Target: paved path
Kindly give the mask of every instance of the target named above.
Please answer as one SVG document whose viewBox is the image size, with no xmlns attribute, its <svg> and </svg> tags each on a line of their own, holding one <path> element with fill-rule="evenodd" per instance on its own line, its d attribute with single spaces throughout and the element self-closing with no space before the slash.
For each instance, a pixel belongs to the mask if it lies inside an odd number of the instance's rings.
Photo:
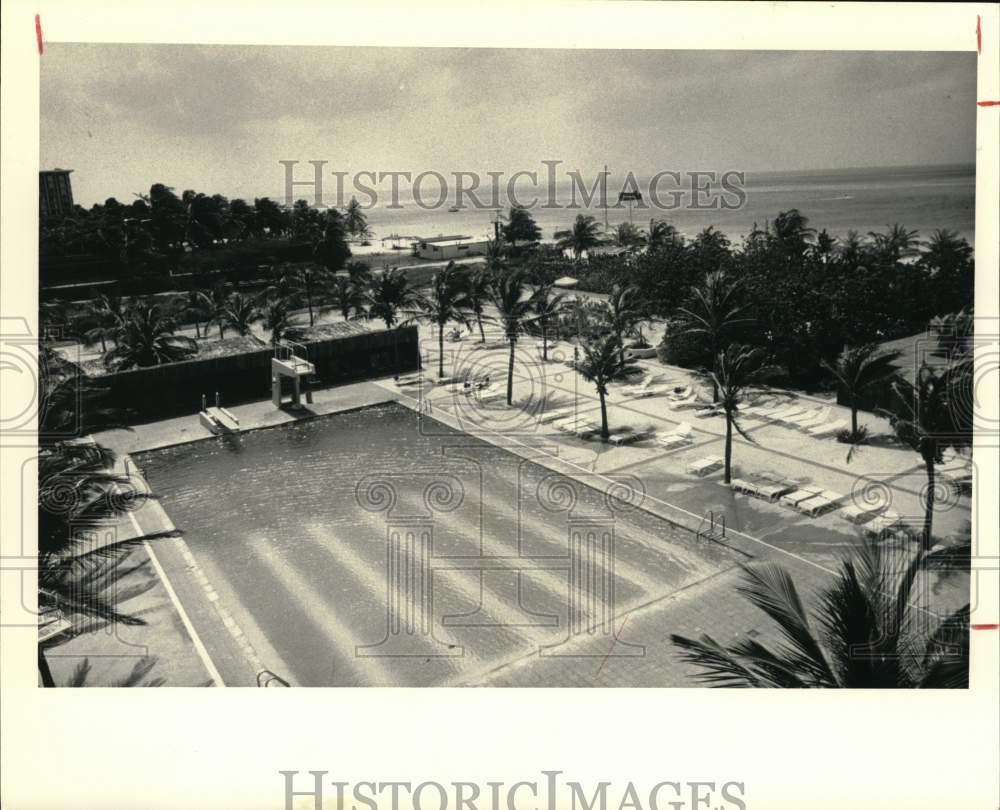
<svg viewBox="0 0 1000 810">
<path fill-rule="evenodd" d="M 709 507 L 726 513 L 732 557 L 668 588 L 648 573 L 672 560 L 652 537 L 624 554 L 617 572 L 622 594 L 611 629 L 589 623 L 592 630 L 559 645 L 564 655 L 540 655 L 539 640 L 554 639 L 539 630 L 500 633 L 501 638 L 485 643 L 486 633 L 451 629 L 449 638 L 474 651 L 459 668 L 443 664 L 415 672 L 366 662 L 337 683 L 426 683 L 512 685 L 692 685 L 693 672 L 679 661 L 668 640 L 672 631 L 694 636 L 706 631 L 723 641 L 749 634 L 773 640 L 771 625 L 735 591 L 739 561 L 749 556 L 783 563 L 807 595 L 828 581 L 831 569 L 856 540 L 855 528 L 834 513 L 813 519 L 732 492 L 715 478 L 696 479 L 683 472 L 688 460 L 706 455 L 721 455 L 722 421 L 682 418 L 657 398 L 634 400 L 612 394 L 609 416 L 613 426 L 669 428 L 681 421 L 695 421 L 696 439 L 691 448 L 668 454 L 651 443 L 618 448 L 566 436 L 539 422 L 537 408 L 572 404 L 581 414 L 597 413 L 595 392 L 574 371 L 556 362 L 541 363 L 537 343 L 527 338 L 519 343 L 514 409 L 497 402 L 484 405 L 432 383 L 437 364 L 436 340 L 423 328 L 426 380 L 422 385 L 399 387 L 389 380 L 317 391 L 307 415 L 321 415 L 394 398 L 441 421 L 571 477 L 590 482 L 636 475 L 646 493 L 645 510 L 695 530 Z M 324 642 L 350 649 L 363 634 L 342 615 L 345 605 L 330 597 L 318 568 L 274 563 L 260 574 L 262 582 L 239 583 L 202 556 L 193 562 L 181 543 L 164 544 L 163 565 L 223 675 L 232 683 L 246 683 L 260 664 L 294 677 L 298 664 L 276 649 L 275 632 L 247 602 L 247 589 L 277 589 L 318 621 L 317 632 L 339 631 Z M 751 430 L 756 445 L 737 437 L 734 454 L 741 470 L 778 469 L 784 474 L 849 494 L 860 472 L 886 482 L 897 509 L 919 511 L 920 476 L 913 453 L 891 448 L 868 448 L 851 466 L 845 465 L 843 445 L 811 438 L 787 428 L 765 425 Z M 125 453 L 207 437 L 193 415 L 102 435 L 101 441 Z M 491 325 L 486 348 L 468 338 L 445 347 L 448 375 L 468 370 L 504 380 L 508 350 Z M 309 541 L 316 554 L 331 555 L 356 598 L 374 598 L 380 593 L 378 560 L 350 556 L 351 549 L 317 536 Z M 449 600 L 502 618 L 506 609 L 502 593 L 456 570 L 443 575 Z M 266 427 L 294 421 L 302 417 L 261 402 L 232 407 L 245 427 Z M 554 604 L 566 585 L 550 575 L 535 574 L 532 587 L 544 604 Z M 958 501 L 937 518 L 938 525 L 957 534 L 969 516 L 968 500 Z M 647 368 L 666 379 L 687 383 L 688 372 L 650 364 Z M 499 538 L 490 538 L 497 557 L 512 553 Z M 570 347 L 556 344 L 552 357 L 567 357 Z M 319 676 L 306 671 L 302 684 L 317 683 Z M 539 535 L 552 535 L 552 526 L 538 524 Z M 456 536 L 468 534 L 469 526 L 453 525 Z"/>
</svg>

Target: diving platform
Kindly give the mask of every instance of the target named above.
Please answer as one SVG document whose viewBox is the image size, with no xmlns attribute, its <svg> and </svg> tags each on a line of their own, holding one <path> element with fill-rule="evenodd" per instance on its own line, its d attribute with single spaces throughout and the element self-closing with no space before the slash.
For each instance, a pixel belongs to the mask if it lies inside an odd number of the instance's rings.
<svg viewBox="0 0 1000 810">
<path fill-rule="evenodd" d="M 283 380 L 287 379 L 291 381 L 292 393 L 291 407 L 300 407 L 303 392 L 308 403 L 312 403 L 312 393 L 308 386 L 308 379 L 315 374 L 315 365 L 308 360 L 306 347 L 298 343 L 288 341 L 276 346 L 274 355 L 271 360 L 272 402 L 276 407 L 282 407 Z"/>
</svg>

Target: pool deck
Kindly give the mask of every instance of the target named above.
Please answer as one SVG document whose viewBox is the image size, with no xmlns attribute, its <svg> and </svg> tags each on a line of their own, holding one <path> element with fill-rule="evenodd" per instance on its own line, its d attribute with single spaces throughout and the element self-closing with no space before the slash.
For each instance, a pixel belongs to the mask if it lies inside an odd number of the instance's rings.
<svg viewBox="0 0 1000 810">
<path fill-rule="evenodd" d="M 423 329 L 424 379 L 416 385 L 397 386 L 391 378 L 313 391 L 313 403 L 299 410 L 277 409 L 268 401 L 229 406 L 245 432 L 393 401 L 560 473 L 585 481 L 626 473 L 642 481 L 645 509 L 675 524 L 697 532 L 708 509 L 726 515 L 725 543 L 748 557 L 785 565 L 805 595 L 828 582 L 837 562 L 857 540 L 857 529 L 835 511 L 810 519 L 784 506 L 737 494 L 722 484 L 720 472 L 698 479 L 684 470 L 695 459 L 722 455 L 724 423 L 721 417 L 694 418 L 691 411 L 673 411 L 663 397 L 629 398 L 613 385 L 607 408 L 610 426 L 667 431 L 683 422 L 693 425 L 693 442 L 670 452 L 649 441 L 618 447 L 561 433 L 539 418 L 549 409 L 569 406 L 582 416 L 600 415 L 594 387 L 561 362 L 573 353 L 567 344 L 550 344 L 550 361 L 540 360 L 540 340 L 519 340 L 512 408 L 502 398 L 484 403 L 434 382 L 438 365 L 436 340 Z M 668 640 L 672 631 L 695 637 L 707 631 L 723 643 L 748 634 L 767 640 L 774 629 L 735 589 L 740 570 L 734 566 L 624 615 L 606 656 L 573 658 L 532 656 L 505 662 L 467 682 L 476 685 L 563 686 L 696 686 L 691 668 L 679 662 Z M 282 663 L 232 591 L 217 592 L 223 579 L 201 569 L 181 538 L 153 540 L 154 558 L 144 544 L 132 551 L 136 563 L 157 570 L 146 591 L 122 608 L 148 610 L 149 627 L 133 628 L 163 664 L 168 685 L 211 684 L 252 685 L 256 672 L 265 667 L 281 674 Z M 924 473 L 914 452 L 886 444 L 867 446 L 847 465 L 846 446 L 776 424 L 746 423 L 753 442 L 734 436 L 734 476 L 772 469 L 799 482 L 863 499 L 869 490 L 891 499 L 892 508 L 914 521 L 923 515 L 920 496 Z M 95 438 L 122 456 L 211 437 L 195 414 L 100 434 Z M 505 394 L 507 352 L 494 326 L 484 347 L 471 337 L 445 345 L 446 375 L 489 375 Z M 138 536 L 173 528 L 167 513 L 154 501 L 138 515 L 125 516 L 118 530 Z M 935 515 L 936 533 L 960 535 L 971 518 L 970 498 L 957 496 Z M 643 360 L 646 371 L 675 386 L 695 383 L 692 373 Z M 74 648 L 93 641 L 88 633 L 63 647 L 58 682 L 80 658 Z M 615 655 L 615 647 L 641 637 L 647 648 L 641 660 Z M 118 648 L 122 660 L 102 673 L 102 680 L 124 676 L 135 662 Z M 874 434 L 887 432 L 885 423 L 869 414 L 859 414 Z M 836 418 L 850 415 L 827 400 L 814 401 L 832 407 Z M 109 642 L 108 661 L 114 661 L 114 642 Z"/>
</svg>

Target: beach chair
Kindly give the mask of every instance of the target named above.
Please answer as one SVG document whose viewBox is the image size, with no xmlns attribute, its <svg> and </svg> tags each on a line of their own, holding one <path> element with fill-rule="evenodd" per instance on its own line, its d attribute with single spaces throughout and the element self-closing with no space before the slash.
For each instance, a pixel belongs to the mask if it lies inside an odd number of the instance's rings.
<svg viewBox="0 0 1000 810">
<path fill-rule="evenodd" d="M 650 387 L 654 379 L 654 375 L 648 373 L 641 383 L 630 383 L 622 385 L 619 389 L 619 392 L 625 395 L 632 396 L 638 395 Z"/>
<path fill-rule="evenodd" d="M 876 505 L 860 506 L 856 504 L 850 504 L 842 508 L 840 512 L 841 517 L 850 522 L 856 525 L 860 525 L 873 519 L 881 512 L 885 509 L 885 505 Z"/>
<path fill-rule="evenodd" d="M 755 476 L 756 495 L 773 503 L 783 496 L 797 490 L 798 484 L 776 473 L 765 472 Z"/>
<path fill-rule="evenodd" d="M 878 536 L 887 532 L 891 532 L 903 526 L 902 519 L 898 513 L 892 510 L 886 510 L 871 519 L 864 527 L 865 532 L 869 534 Z"/>
<path fill-rule="evenodd" d="M 843 501 L 844 496 L 838 493 L 828 490 L 824 490 L 813 498 L 799 503 L 796 508 L 803 513 L 811 517 L 815 517 L 822 513 L 835 508 Z"/>
<path fill-rule="evenodd" d="M 714 403 L 700 392 L 695 392 L 685 399 L 668 401 L 668 405 L 673 409 L 678 409 L 682 410 L 691 409 L 714 406 L 717 403 Z"/>
<path fill-rule="evenodd" d="M 667 433 L 657 434 L 656 439 L 657 443 L 663 447 L 668 449 L 684 445 L 690 442 L 693 437 L 693 430 L 690 424 L 686 423 L 681 423 L 673 430 Z"/>
<path fill-rule="evenodd" d="M 770 414 L 765 414 L 765 418 L 769 421 L 775 423 L 779 423 L 784 419 L 793 416 L 805 414 L 806 408 L 800 404 L 795 405 L 791 405 Z"/>
<path fill-rule="evenodd" d="M 695 475 L 699 477 L 703 477 L 722 468 L 725 465 L 723 459 L 718 457 L 704 457 L 693 462 L 686 467 L 686 472 Z"/>
<path fill-rule="evenodd" d="M 759 419 L 763 419 L 769 414 L 775 413 L 785 407 L 772 401 L 754 405 L 744 408 L 739 408 L 737 414 L 739 418 Z"/>
<path fill-rule="evenodd" d="M 691 386 L 685 386 L 681 389 L 671 391 L 669 398 L 675 401 L 683 401 L 696 393 Z"/>
<path fill-rule="evenodd" d="M 808 429 L 808 433 L 815 437 L 823 437 L 834 434 L 847 427 L 847 422 L 843 420 L 834 420 Z"/>
<path fill-rule="evenodd" d="M 714 405 L 697 409 L 693 414 L 694 417 L 701 419 L 722 415 L 724 413 L 724 409 Z"/>
<path fill-rule="evenodd" d="M 539 424 L 548 424 L 574 416 L 576 412 L 576 406 L 564 406 L 542 414 L 538 421 Z"/>
<path fill-rule="evenodd" d="M 617 446 L 623 446 L 633 444 L 648 438 L 648 433 L 635 431 L 627 433 L 616 433 L 609 435 L 608 442 Z"/>
<path fill-rule="evenodd" d="M 792 508 L 797 509 L 800 504 L 817 496 L 822 492 L 822 488 L 810 486 L 801 486 L 779 497 L 780 502 Z"/>
<path fill-rule="evenodd" d="M 829 408 L 825 409 L 827 412 L 824 419 L 817 421 L 815 419 L 823 413 L 824 408 L 820 406 L 821 407 L 809 408 L 802 412 L 773 420 L 787 427 L 797 427 L 800 422 L 817 424 L 821 424 L 829 419 Z"/>
<path fill-rule="evenodd" d="M 828 421 L 832 412 L 832 408 L 828 406 L 819 409 L 811 414 L 801 415 L 798 417 L 792 417 L 784 423 L 800 429 L 806 429 L 821 425 Z"/>
<path fill-rule="evenodd" d="M 751 477 L 749 478 L 736 478 L 732 479 L 730 486 L 734 491 L 743 493 L 754 496 L 758 494 L 757 477 Z"/>
</svg>

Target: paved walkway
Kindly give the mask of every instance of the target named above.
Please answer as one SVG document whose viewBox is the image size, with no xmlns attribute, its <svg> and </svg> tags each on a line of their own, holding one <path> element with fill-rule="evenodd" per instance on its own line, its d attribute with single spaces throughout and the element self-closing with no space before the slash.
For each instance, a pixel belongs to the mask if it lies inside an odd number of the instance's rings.
<svg viewBox="0 0 1000 810">
<path fill-rule="evenodd" d="M 724 426 L 721 419 L 698 420 L 673 412 L 661 398 L 631 399 L 613 392 L 608 415 L 613 427 L 668 429 L 682 421 L 693 422 L 696 439 L 688 449 L 669 453 L 650 443 L 618 448 L 561 434 L 539 419 L 544 410 L 571 404 L 580 414 L 593 415 L 599 409 L 593 388 L 558 360 L 571 356 L 571 346 L 555 344 L 548 363 L 540 361 L 538 342 L 527 338 L 519 342 L 513 409 L 501 400 L 485 403 L 435 384 L 437 342 L 427 329 L 422 330 L 426 374 L 421 384 L 401 387 L 388 380 L 315 391 L 313 404 L 304 412 L 279 411 L 268 401 L 231 407 L 245 429 L 266 427 L 395 399 L 452 426 L 573 477 L 636 475 L 646 493 L 645 508 L 677 524 L 697 531 L 708 508 L 727 515 L 727 544 L 739 553 L 784 564 L 807 595 L 827 581 L 839 558 L 856 542 L 856 529 L 835 513 L 809 519 L 782 507 L 735 494 L 717 476 L 699 480 L 683 472 L 688 461 L 707 455 L 720 455 Z M 566 645 L 568 652 L 577 644 L 587 653 L 568 657 L 520 653 L 459 679 L 456 683 L 503 685 L 692 685 L 692 671 L 680 662 L 668 641 L 671 631 L 694 636 L 707 631 L 723 642 L 749 633 L 771 640 L 774 628 L 734 590 L 739 570 L 732 564 L 671 594 L 658 595 L 620 615 L 616 637 L 593 639 L 586 634 Z M 767 469 L 846 494 L 874 478 L 901 514 L 922 515 L 919 498 L 923 475 L 912 452 L 890 447 L 868 447 L 848 466 L 844 446 L 780 426 L 762 425 L 749 430 L 755 444 L 737 436 L 733 453 L 740 472 Z M 226 576 L 201 570 L 180 541 L 156 541 L 163 567 L 226 683 L 249 684 L 256 668 L 286 669 L 236 593 L 225 587 Z M 124 454 L 208 437 L 195 414 L 101 435 L 98 440 Z M 488 373 L 495 382 L 505 381 L 508 350 L 496 328 L 490 326 L 485 347 L 470 338 L 446 346 L 446 375 Z M 155 654 L 195 661 L 199 656 L 184 655 L 176 643 L 184 634 L 160 633 L 160 627 L 185 627 L 166 611 L 147 638 L 166 642 Z M 957 499 L 935 518 L 941 533 L 960 534 L 970 516 L 968 499 Z M 649 372 L 680 385 L 693 382 L 689 372 L 646 362 Z M 194 667 L 177 681 L 202 682 L 205 676 Z M 642 645 L 642 656 L 618 653 L 634 651 L 630 644 Z M 869 417 L 875 433 L 886 427 Z"/>
</svg>

